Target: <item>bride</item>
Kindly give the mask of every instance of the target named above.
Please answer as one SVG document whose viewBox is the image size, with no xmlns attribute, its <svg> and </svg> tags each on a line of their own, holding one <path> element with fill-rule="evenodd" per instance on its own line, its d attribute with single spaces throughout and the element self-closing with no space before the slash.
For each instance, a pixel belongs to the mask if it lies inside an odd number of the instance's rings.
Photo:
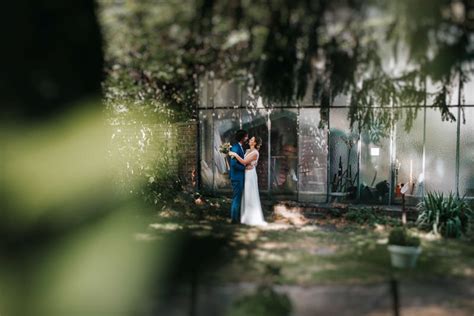
<svg viewBox="0 0 474 316">
<path fill-rule="evenodd" d="M 229 155 L 233 157 L 246 166 L 245 175 L 244 189 L 241 202 L 241 223 L 246 225 L 259 226 L 267 225 L 264 219 L 260 201 L 256 168 L 259 157 L 259 149 L 262 143 L 262 138 L 253 136 L 255 137 L 250 138 L 249 143 L 250 149 L 246 151 L 244 158 L 243 160 L 238 154 L 231 151 Z"/>
</svg>

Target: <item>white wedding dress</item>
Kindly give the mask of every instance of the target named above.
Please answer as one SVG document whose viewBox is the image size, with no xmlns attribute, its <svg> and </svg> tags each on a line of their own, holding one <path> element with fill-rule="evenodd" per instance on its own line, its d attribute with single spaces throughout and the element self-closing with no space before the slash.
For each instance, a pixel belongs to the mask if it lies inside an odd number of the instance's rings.
<svg viewBox="0 0 474 316">
<path fill-rule="evenodd" d="M 248 157 L 250 155 L 256 155 L 257 158 L 249 164 L 253 167 L 250 169 L 245 169 L 245 177 L 244 188 L 242 196 L 241 205 L 241 223 L 243 224 L 255 226 L 263 226 L 268 224 L 264 219 L 259 195 L 258 180 L 256 170 L 257 162 L 258 164 L 259 153 L 256 149 L 252 151 L 247 151 L 244 157 Z"/>
</svg>

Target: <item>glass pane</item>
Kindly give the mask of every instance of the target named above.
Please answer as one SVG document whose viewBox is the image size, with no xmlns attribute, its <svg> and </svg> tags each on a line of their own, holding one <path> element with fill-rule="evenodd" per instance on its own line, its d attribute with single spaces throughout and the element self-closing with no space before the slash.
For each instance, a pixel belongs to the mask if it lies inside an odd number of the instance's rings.
<svg viewBox="0 0 474 316">
<path fill-rule="evenodd" d="M 349 108 L 332 108 L 330 114 L 330 129 L 329 144 L 330 166 L 329 180 L 330 184 L 330 193 L 331 201 L 345 198 L 350 199 L 355 199 L 357 194 L 358 162 L 358 151 L 357 147 L 359 135 L 357 131 L 351 131 L 350 127 L 350 123 L 347 117 Z"/>
<path fill-rule="evenodd" d="M 213 103 L 215 108 L 224 107 L 229 108 L 236 107 L 240 107 L 241 91 L 240 86 L 234 82 L 228 81 L 214 80 L 213 85 L 214 83 L 213 92 L 214 90 L 213 97 Z"/>
<path fill-rule="evenodd" d="M 268 142 L 267 111 L 263 109 L 258 110 L 254 109 L 245 109 L 241 111 L 242 123 L 242 128 L 249 133 L 249 137 L 257 136 L 261 138 L 263 142 L 259 152 L 260 155 L 256 171 L 257 171 L 259 188 L 260 192 L 268 192 Z"/>
<path fill-rule="evenodd" d="M 452 82 L 452 84 L 448 87 L 446 99 L 446 104 L 451 105 L 458 105 L 459 87 L 458 80 L 460 80 L 456 77 Z M 433 105 L 433 103 L 437 94 L 441 91 L 441 84 L 437 83 L 435 84 L 429 80 L 427 82 L 427 90 L 428 94 L 427 99 L 427 105 Z M 451 109 L 451 111 L 456 111 L 455 109 Z"/>
<path fill-rule="evenodd" d="M 460 138 L 460 169 L 459 190 L 459 194 L 462 196 L 474 197 L 474 107 L 465 107 L 464 110 L 465 112 L 466 124 L 462 124 L 462 120 L 461 119 Z"/>
<path fill-rule="evenodd" d="M 456 149 L 456 137 L 457 122 L 452 122 L 442 121 L 440 111 L 433 109 L 427 109 L 426 126 L 426 165 L 425 170 L 426 188 L 426 192 L 432 191 L 447 192 L 455 192 L 455 171 Z"/>
<path fill-rule="evenodd" d="M 303 106 L 309 106 L 313 105 L 313 97 L 312 99 L 313 91 L 314 79 L 310 79 L 308 82 L 307 88 L 305 94 L 303 98 L 299 103 Z"/>
<path fill-rule="evenodd" d="M 296 197 L 298 176 L 297 178 L 297 167 L 298 163 L 297 158 L 297 110 L 275 110 L 270 114 L 271 124 L 271 149 L 270 170 L 271 188 L 272 194 L 281 194 Z"/>
<path fill-rule="evenodd" d="M 368 203 L 389 204 L 390 178 L 390 130 L 387 130 L 382 126 L 378 124 L 372 124 L 370 130 L 364 130 L 361 134 L 361 159 L 360 170 L 361 190 L 360 195 L 361 201 Z"/>
<path fill-rule="evenodd" d="M 209 84 L 210 82 L 207 75 L 200 77 L 199 84 L 199 108 L 212 108 L 212 104 L 210 102 L 210 93 Z"/>
<path fill-rule="evenodd" d="M 395 182 L 394 199 L 395 203 L 401 203 L 401 187 L 407 183 L 411 182 L 408 193 L 405 194 L 407 204 L 416 204 L 422 196 L 423 192 L 424 179 L 423 170 L 423 136 L 424 110 L 420 109 L 410 131 L 406 132 L 404 128 L 404 121 L 398 122 L 396 128 L 396 137 L 395 135 L 396 147 L 395 176 Z"/>
<path fill-rule="evenodd" d="M 350 104 L 350 95 L 348 94 L 343 94 L 335 96 L 333 103 L 333 106 L 349 106 Z"/>
<path fill-rule="evenodd" d="M 432 105 L 434 101 L 436 94 L 440 91 L 441 87 L 439 84 L 435 84 L 429 79 L 427 79 L 427 83 L 426 87 L 427 91 L 427 105 Z"/>
<path fill-rule="evenodd" d="M 201 151 L 200 155 L 201 157 L 201 187 L 204 189 L 211 190 L 213 187 L 213 172 L 212 168 L 213 164 L 213 121 L 212 110 L 201 110 L 199 114 L 200 126 L 200 143 Z"/>
<path fill-rule="evenodd" d="M 214 142 L 213 149 L 214 169 L 213 167 L 214 175 L 214 185 L 216 189 L 223 191 L 231 191 L 231 185 L 228 170 L 229 170 L 227 156 L 219 152 L 220 146 L 227 142 L 233 144 L 235 134 L 240 128 L 240 110 L 215 110 L 214 114 L 214 132 L 213 136 Z"/>
<path fill-rule="evenodd" d="M 469 81 L 468 82 L 464 84 L 463 93 L 464 100 L 466 105 L 474 105 L 474 78 L 471 76 Z"/>
<path fill-rule="evenodd" d="M 456 76 L 448 90 L 448 94 L 447 99 L 448 97 L 447 104 L 452 105 L 458 105 L 459 100 L 459 78 L 460 77 Z M 450 110 L 454 112 L 452 113 L 454 113 L 458 110 L 453 108 L 453 109 Z"/>
<path fill-rule="evenodd" d="M 328 133 L 327 128 L 320 129 L 318 126 L 320 121 L 320 113 L 319 109 L 301 109 L 299 116 L 299 182 L 299 199 L 303 201 L 320 202 L 325 202 L 327 197 L 327 166 L 328 144 Z"/>
</svg>

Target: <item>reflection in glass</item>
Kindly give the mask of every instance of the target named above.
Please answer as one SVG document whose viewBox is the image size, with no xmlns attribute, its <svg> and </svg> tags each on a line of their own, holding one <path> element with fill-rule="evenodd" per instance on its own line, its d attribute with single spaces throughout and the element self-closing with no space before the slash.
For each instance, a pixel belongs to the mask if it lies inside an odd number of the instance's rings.
<svg viewBox="0 0 474 316">
<path fill-rule="evenodd" d="M 331 109 L 330 116 L 330 135 L 329 139 L 330 161 L 330 191 L 331 201 L 341 196 L 351 199 L 355 199 L 357 195 L 358 165 L 358 150 L 357 148 L 359 136 L 357 131 L 351 131 L 349 121 L 347 117 L 349 109 L 345 108 L 337 108 Z"/>
<path fill-rule="evenodd" d="M 298 179 L 297 172 L 298 159 L 297 138 L 297 110 L 275 110 L 270 114 L 271 124 L 271 159 L 270 163 L 271 189 L 273 193 L 296 195 Z"/>
<path fill-rule="evenodd" d="M 474 105 L 474 78 L 469 78 L 472 80 L 470 80 L 464 84 L 462 94 L 462 96 L 466 105 Z M 473 123 L 471 118 L 471 124 Z M 468 117 L 467 114 L 466 117 Z"/>
<path fill-rule="evenodd" d="M 460 135 L 460 167 L 459 192 L 460 196 L 474 197 L 474 107 L 464 107 L 466 122 L 464 125 L 461 118 Z"/>
<path fill-rule="evenodd" d="M 440 110 L 428 108 L 426 116 L 426 162 L 425 166 L 426 174 L 426 192 L 433 191 L 443 192 L 447 193 L 455 191 L 455 175 L 456 153 L 456 138 L 457 122 L 442 121 Z"/>
<path fill-rule="evenodd" d="M 325 202 L 327 190 L 327 166 L 328 144 L 328 132 L 326 128 L 321 129 L 318 127 L 320 120 L 320 109 L 301 109 L 299 120 L 299 175 L 299 200 L 315 202 Z"/>
<path fill-rule="evenodd" d="M 268 142 L 267 111 L 263 109 L 245 109 L 241 111 L 242 123 L 242 128 L 248 132 L 250 137 L 257 136 L 261 138 L 263 142 L 259 152 L 260 155 L 256 171 L 258 178 L 258 183 L 260 192 L 268 192 Z"/>
<path fill-rule="evenodd" d="M 213 141 L 212 137 L 213 133 L 213 123 L 212 110 L 201 110 L 199 114 L 200 126 L 200 134 L 201 162 L 201 185 L 203 189 L 211 190 L 213 187 L 213 173 L 212 169 L 213 161 L 213 150 L 212 152 Z"/>
<path fill-rule="evenodd" d="M 395 181 L 394 200 L 397 204 L 401 202 L 401 189 L 406 183 L 410 183 L 409 191 L 405 194 L 407 203 L 412 204 L 416 204 L 423 195 L 424 188 L 423 159 L 423 139 L 424 117 L 424 110 L 419 110 L 416 118 L 410 131 L 406 132 L 404 129 L 404 121 L 397 122 L 395 141 L 396 141 L 396 157 L 394 166 L 395 170 Z"/>
<path fill-rule="evenodd" d="M 361 201 L 368 203 L 380 203 L 389 204 L 390 178 L 390 131 L 385 129 L 384 125 L 375 123 L 371 125 L 370 129 L 364 129 L 361 135 L 361 160 L 360 165 Z"/>
<path fill-rule="evenodd" d="M 231 190 L 231 185 L 229 177 L 228 162 L 226 162 L 227 156 L 223 154 L 219 151 L 221 145 L 228 142 L 232 144 L 236 141 L 234 139 L 235 134 L 240 128 L 240 110 L 215 110 L 213 114 L 214 116 L 214 126 L 213 135 L 214 143 L 213 147 L 214 171 L 214 187 L 217 189 Z"/>
</svg>

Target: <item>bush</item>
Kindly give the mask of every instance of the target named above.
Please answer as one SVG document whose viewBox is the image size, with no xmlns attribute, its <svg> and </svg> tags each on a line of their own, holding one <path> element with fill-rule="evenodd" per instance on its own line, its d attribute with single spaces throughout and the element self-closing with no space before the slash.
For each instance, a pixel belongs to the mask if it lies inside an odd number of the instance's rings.
<svg viewBox="0 0 474 316">
<path fill-rule="evenodd" d="M 395 228 L 390 232 L 389 239 L 389 245 L 393 245 L 411 247 L 418 247 L 420 244 L 420 240 L 418 237 L 412 236 L 403 228 Z"/>
<path fill-rule="evenodd" d="M 468 232 L 469 226 L 473 218 L 473 212 L 464 198 L 460 198 L 451 193 L 446 197 L 441 193 L 429 192 L 422 202 L 418 206 L 420 213 L 417 222 L 418 228 L 426 230 L 430 230 L 436 235 L 440 234 L 444 237 L 448 237 L 457 238 Z"/>
<path fill-rule="evenodd" d="M 252 315 L 259 316 L 290 316 L 292 308 L 291 302 L 287 295 L 277 293 L 269 286 L 260 286 L 257 290 L 255 294 L 243 296 L 234 302 L 227 316 L 248 316 Z"/>
<path fill-rule="evenodd" d="M 395 226 L 399 224 L 398 220 L 382 214 L 378 214 L 375 209 L 367 208 L 359 208 L 355 209 L 350 209 L 345 215 L 345 219 L 349 221 L 354 222 L 358 224 L 366 224 L 372 226 L 376 224 L 387 225 Z"/>
<path fill-rule="evenodd" d="M 345 216 L 346 220 L 360 224 L 373 224 L 377 221 L 377 217 L 371 209 L 365 208 L 361 208 L 359 209 L 351 209 L 347 212 Z"/>
</svg>

